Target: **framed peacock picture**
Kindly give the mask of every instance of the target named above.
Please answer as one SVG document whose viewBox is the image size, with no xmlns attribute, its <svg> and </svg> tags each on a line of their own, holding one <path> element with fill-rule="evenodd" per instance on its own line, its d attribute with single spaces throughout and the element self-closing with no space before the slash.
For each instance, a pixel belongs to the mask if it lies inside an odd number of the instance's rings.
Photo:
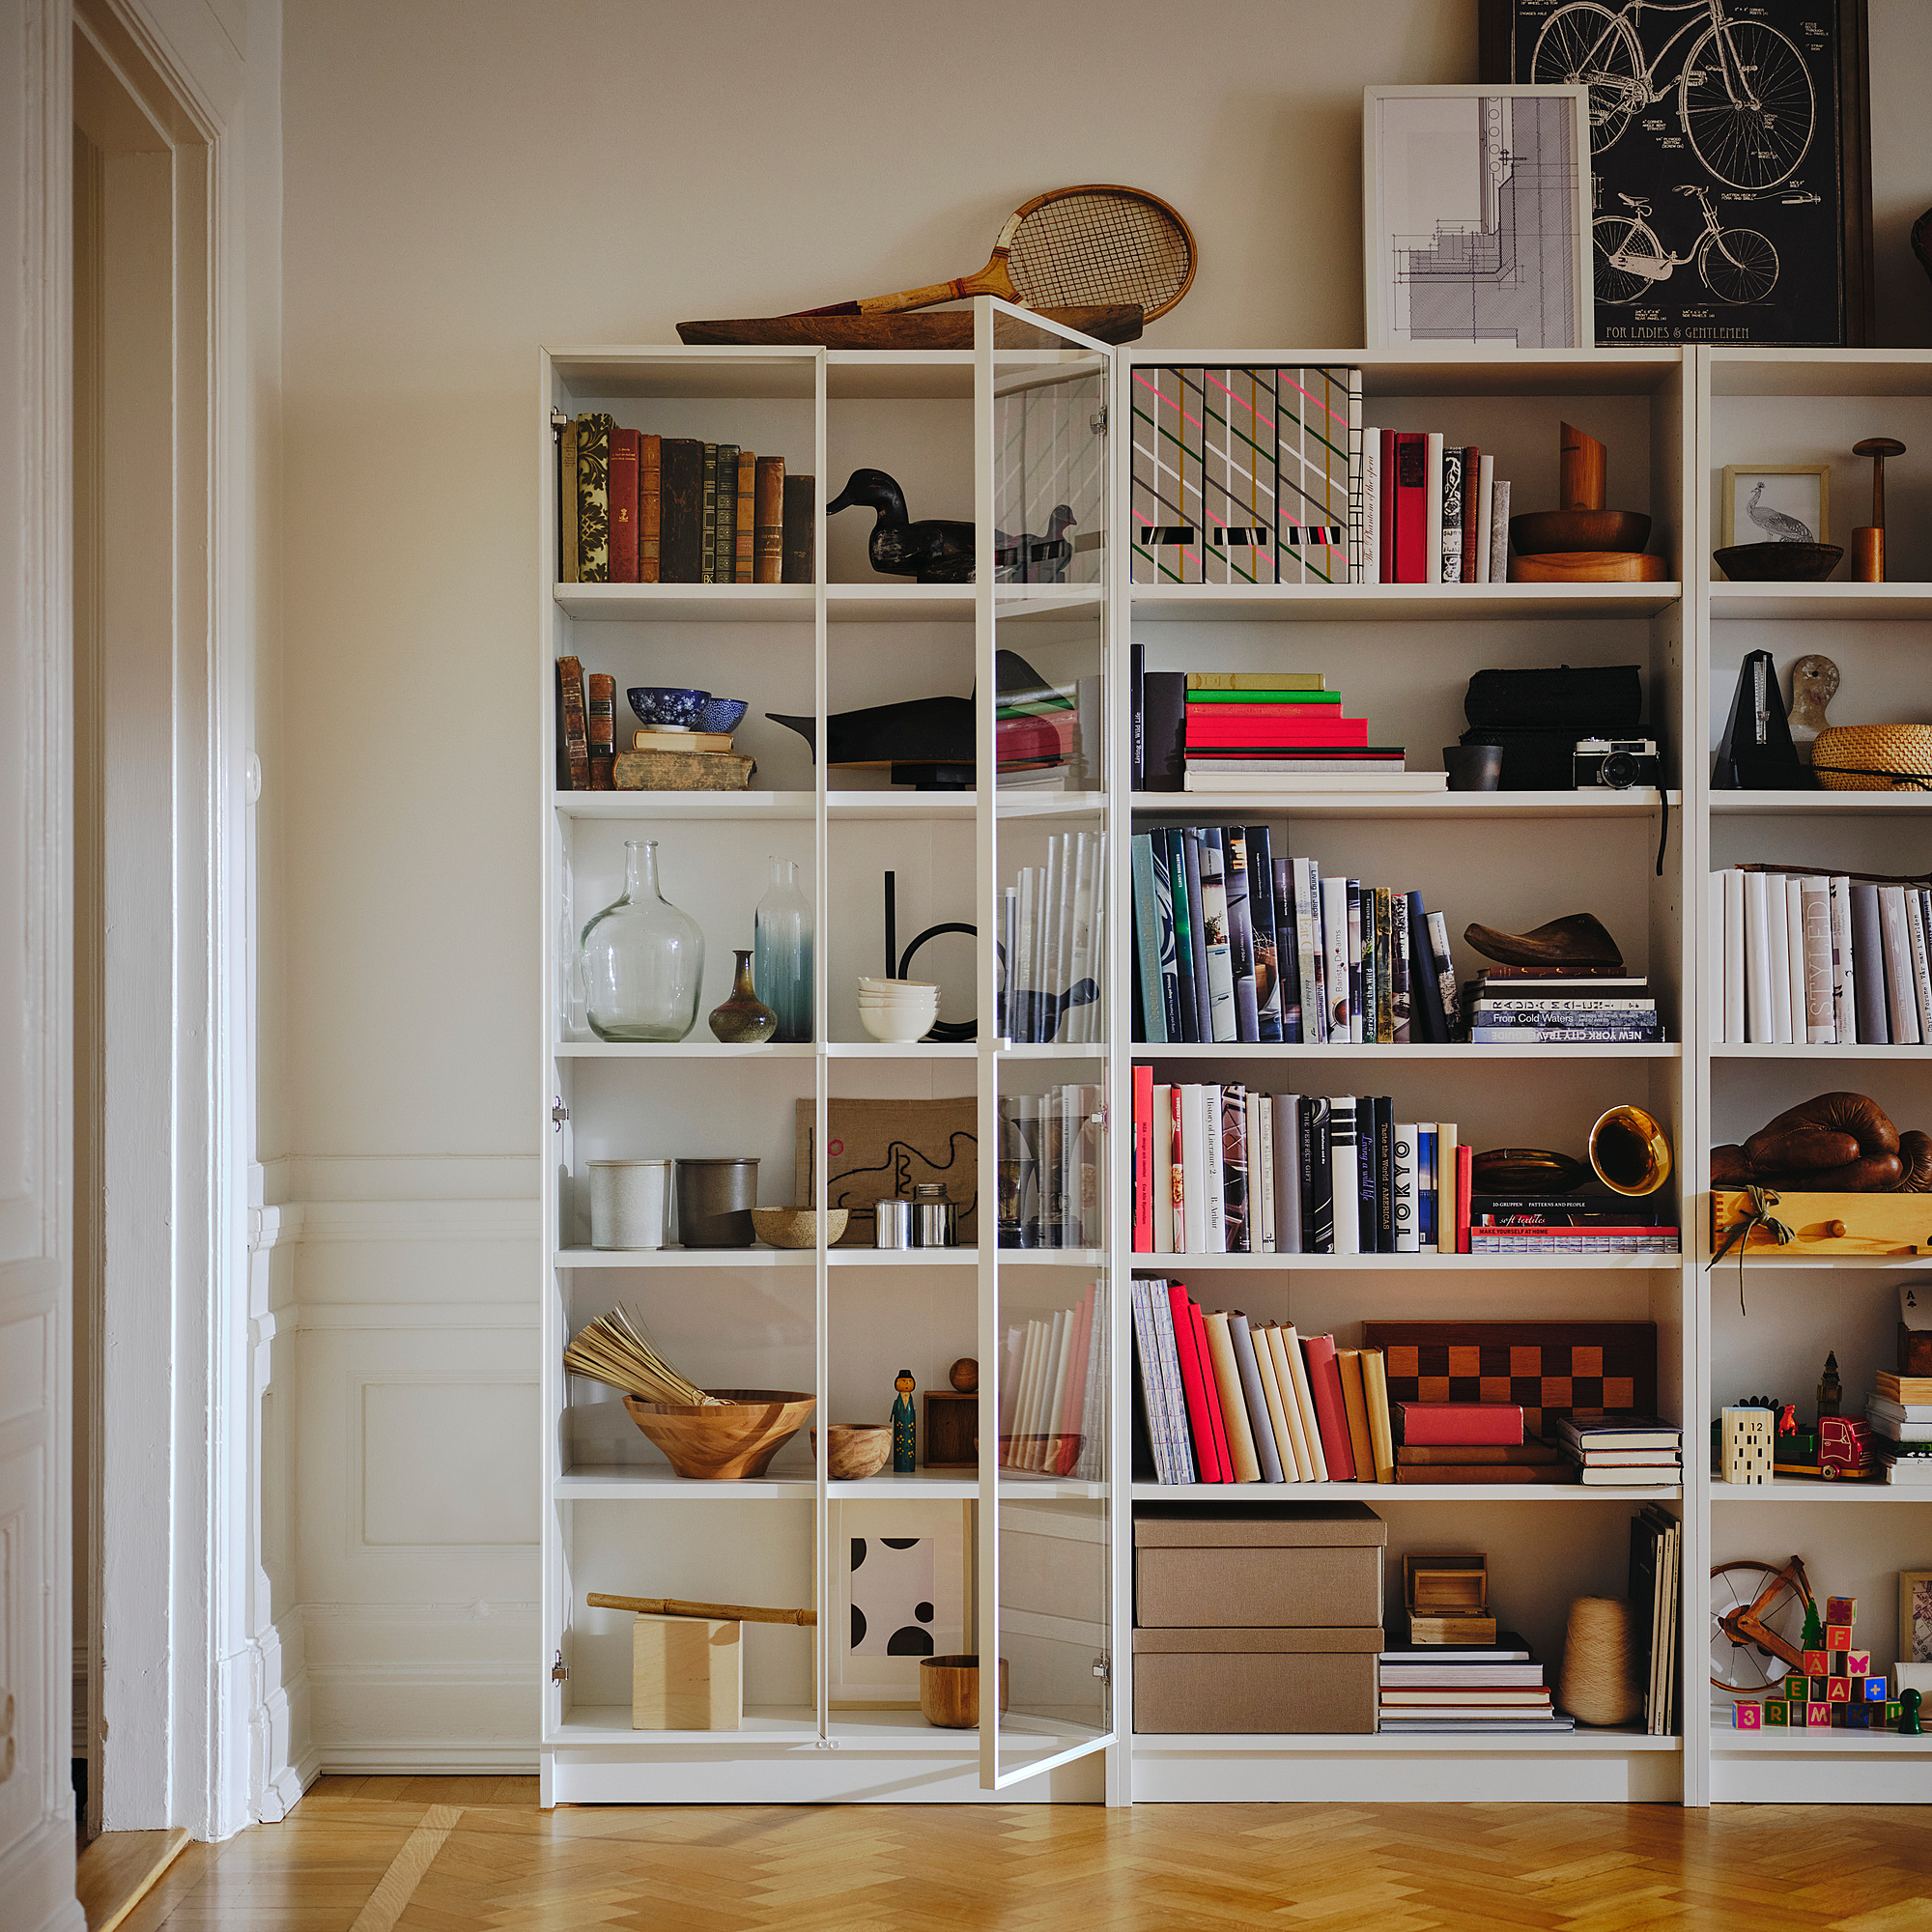
<svg viewBox="0 0 1932 1932">
<path fill-rule="evenodd" d="M 1721 541 L 1724 546 L 1775 542 L 1828 543 L 1829 466 L 1757 464 L 1723 468 L 1720 494 Z"/>
</svg>

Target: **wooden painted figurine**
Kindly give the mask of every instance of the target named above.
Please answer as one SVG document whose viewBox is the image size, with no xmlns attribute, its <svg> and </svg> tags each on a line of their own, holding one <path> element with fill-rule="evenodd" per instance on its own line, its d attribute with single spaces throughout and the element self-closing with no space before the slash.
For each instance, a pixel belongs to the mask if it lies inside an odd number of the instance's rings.
<svg viewBox="0 0 1932 1932">
<path fill-rule="evenodd" d="M 828 517 L 851 506 L 870 506 L 876 511 L 875 524 L 868 540 L 868 556 L 872 569 L 881 574 L 909 576 L 921 583 L 965 583 L 974 581 L 975 526 L 969 521 L 936 519 L 911 522 L 901 488 L 890 474 L 872 468 L 854 469 L 840 495 L 825 506 Z"/>
<path fill-rule="evenodd" d="M 917 1426 L 912 1397 L 917 1383 L 910 1370 L 901 1370 L 895 1379 L 897 1394 L 891 1412 L 893 1435 L 893 1464 L 895 1473 L 910 1475 L 916 1472 Z"/>
<path fill-rule="evenodd" d="M 1902 1708 L 1897 1733 L 1902 1736 L 1918 1736 L 1923 1734 L 1920 1714 L 1922 1694 L 1917 1688 L 1906 1690 L 1899 1700 Z"/>
</svg>

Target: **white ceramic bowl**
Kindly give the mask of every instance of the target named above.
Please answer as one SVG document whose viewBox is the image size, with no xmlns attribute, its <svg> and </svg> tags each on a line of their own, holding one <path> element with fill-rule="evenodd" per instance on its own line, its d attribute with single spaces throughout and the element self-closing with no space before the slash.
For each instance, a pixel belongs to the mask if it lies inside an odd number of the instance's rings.
<svg viewBox="0 0 1932 1932">
<path fill-rule="evenodd" d="M 918 1001 L 870 1003 L 861 1000 L 858 1010 L 885 1016 L 907 1018 L 922 1014 L 929 1016 L 936 1015 L 939 1004 L 935 1001 Z"/>
<path fill-rule="evenodd" d="M 911 1043 L 922 1039 L 931 1029 L 935 1015 L 922 1012 L 904 1016 L 862 1009 L 860 1017 L 865 1030 L 875 1039 L 887 1043 Z"/>
<path fill-rule="evenodd" d="M 925 982 L 858 976 L 857 981 L 860 993 L 897 994 L 909 991 L 938 991 L 937 982 Z"/>
</svg>

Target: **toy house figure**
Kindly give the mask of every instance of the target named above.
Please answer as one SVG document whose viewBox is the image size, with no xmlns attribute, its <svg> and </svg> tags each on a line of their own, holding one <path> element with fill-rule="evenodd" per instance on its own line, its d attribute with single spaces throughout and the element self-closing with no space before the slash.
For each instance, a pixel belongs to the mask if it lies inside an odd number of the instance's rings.
<svg viewBox="0 0 1932 1932">
<path fill-rule="evenodd" d="M 1774 1418 L 1769 1410 L 1759 1407 L 1725 1407 L 1721 1414 L 1721 1480 L 1734 1484 L 1762 1484 L 1771 1482 L 1774 1451 Z"/>
</svg>

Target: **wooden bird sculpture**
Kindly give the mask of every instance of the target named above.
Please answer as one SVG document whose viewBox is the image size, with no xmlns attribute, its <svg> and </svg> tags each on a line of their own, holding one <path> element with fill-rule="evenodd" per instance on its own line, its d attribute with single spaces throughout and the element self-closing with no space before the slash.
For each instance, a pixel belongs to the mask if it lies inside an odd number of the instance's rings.
<svg viewBox="0 0 1932 1932">
<path fill-rule="evenodd" d="M 880 574 L 908 576 L 920 583 L 961 583 L 973 582 L 975 558 L 975 527 L 970 521 L 937 519 L 910 522 L 901 486 L 889 474 L 875 468 L 854 469 L 840 495 L 825 506 L 828 517 L 855 504 L 873 507 L 877 517 L 867 544 L 870 566 Z"/>
<path fill-rule="evenodd" d="M 1766 532 L 1771 541 L 1810 543 L 1814 540 L 1814 532 L 1801 521 L 1775 508 L 1762 506 L 1760 501 L 1765 486 L 1761 480 L 1753 488 L 1746 505 L 1747 517 Z"/>
<path fill-rule="evenodd" d="M 995 561 L 1000 582 L 1049 583 L 1065 583 L 1073 547 L 1066 533 L 1077 522 L 1070 507 L 1062 502 L 1053 508 L 1045 536 L 1027 533 L 1014 536 L 996 530 Z"/>
</svg>

